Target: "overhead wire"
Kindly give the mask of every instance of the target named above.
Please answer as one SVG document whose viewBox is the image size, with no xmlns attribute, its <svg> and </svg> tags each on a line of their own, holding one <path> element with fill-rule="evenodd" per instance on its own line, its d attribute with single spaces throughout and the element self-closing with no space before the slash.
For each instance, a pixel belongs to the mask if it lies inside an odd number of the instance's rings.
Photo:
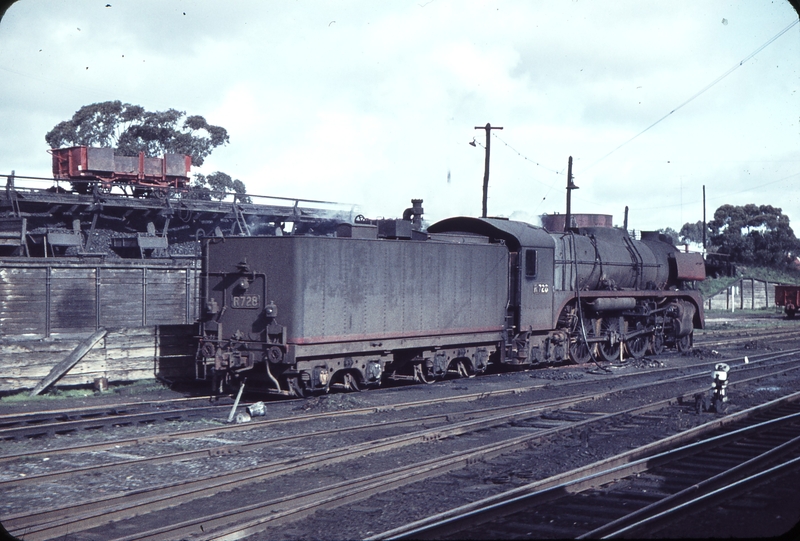
<svg viewBox="0 0 800 541">
<path fill-rule="evenodd" d="M 641 131 L 606 154 L 588 166 L 584 171 L 589 169 L 596 165 L 621 148 L 639 137 L 685 106 L 717 84 L 784 34 L 789 30 L 800 22 L 800 19 L 796 19 L 790 24 L 755 50 L 725 72 L 716 79 L 701 89 L 688 99 L 673 109 L 668 113 Z"/>
<path fill-rule="evenodd" d="M 501 138 L 495 133 L 492 133 L 492 135 L 506 146 L 525 160 L 535 165 L 555 174 L 563 174 L 563 171 L 560 172 L 542 165 L 538 162 L 529 158 L 513 147 Z"/>
<path fill-rule="evenodd" d="M 790 179 L 793 177 L 800 175 L 800 172 L 796 172 L 776 180 L 753 186 L 747 188 L 736 192 L 731 192 L 708 198 L 707 201 L 712 201 L 724 199 L 734 195 L 736 195 L 759 189 L 780 182 Z M 682 206 L 686 203 L 675 203 L 677 204 L 665 205 L 660 205 L 657 207 L 639 208 L 638 211 L 657 210 Z"/>
<path fill-rule="evenodd" d="M 547 167 L 523 154 L 493 132 L 492 135 L 493 136 L 520 157 L 526 161 L 557 175 L 563 175 L 564 171 L 560 171 Z M 546 198 L 553 189 L 558 181 L 558 178 L 549 184 L 542 181 L 532 176 L 531 179 L 545 187 L 547 190 L 542 198 L 533 210 L 534 213 L 546 199 Z"/>
<path fill-rule="evenodd" d="M 700 96 L 716 85 L 783 35 L 800 22 L 800 19 L 796 19 L 779 32 L 722 74 L 682 103 L 641 131 L 586 167 L 583 171 L 587 171 L 626 145 L 630 143 Z M 498 136 L 493 133 L 496 138 L 518 155 L 527 161 L 556 174 L 561 174 L 561 173 L 542 165 L 538 162 L 527 157 Z M 546 199 L 546 197 L 555 185 L 555 181 L 551 186 L 548 186 L 548 191 L 542 199 L 539 204 Z M 763 185 L 774 183 L 789 177 L 783 178 Z M 546 186 L 544 182 L 536 181 Z M 748 191 L 754 188 L 751 188 L 743 191 Z"/>
</svg>

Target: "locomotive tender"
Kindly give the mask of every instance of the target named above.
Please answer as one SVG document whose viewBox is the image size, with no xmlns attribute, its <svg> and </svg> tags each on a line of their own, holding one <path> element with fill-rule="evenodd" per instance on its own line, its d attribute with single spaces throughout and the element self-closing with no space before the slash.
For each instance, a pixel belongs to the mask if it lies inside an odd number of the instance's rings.
<svg viewBox="0 0 800 541">
<path fill-rule="evenodd" d="M 623 356 L 639 358 L 672 346 L 683 352 L 691 349 L 693 328 L 703 328 L 703 303 L 699 292 L 688 288 L 705 277 L 702 255 L 682 253 L 658 233 L 645 234 L 640 242 L 618 228 L 594 227 L 560 233 L 507 219 L 458 217 L 436 222 L 424 233 L 413 228 L 408 209 L 403 220 L 382 220 L 376 225 L 343 224 L 337 237 L 285 236 L 208 239 L 204 244 L 201 292 L 204 312 L 199 325 L 197 378 L 213 380 L 214 390 L 246 380 L 263 390 L 297 397 L 336 388 L 353 390 L 380 385 L 383 379 L 427 382 L 450 375 L 470 376 L 485 371 L 490 363 L 524 366 L 571 361 L 584 364 L 596 358 L 612 362 Z"/>
</svg>

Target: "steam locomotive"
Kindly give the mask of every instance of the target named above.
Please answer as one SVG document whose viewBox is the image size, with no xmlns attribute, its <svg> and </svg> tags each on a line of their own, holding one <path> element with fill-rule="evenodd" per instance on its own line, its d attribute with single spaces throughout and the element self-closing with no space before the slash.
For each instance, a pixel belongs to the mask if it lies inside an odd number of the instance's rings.
<svg viewBox="0 0 800 541">
<path fill-rule="evenodd" d="M 417 199 L 401 220 L 357 220 L 355 224 L 340 224 L 335 237 L 289 235 L 207 239 L 203 247 L 201 280 L 202 314 L 196 363 L 198 379 L 210 380 L 215 390 L 244 381 L 265 391 L 300 397 L 333 389 L 357 390 L 389 380 L 430 381 L 450 376 L 471 376 L 485 371 L 492 363 L 525 367 L 566 362 L 617 361 L 622 356 L 637 358 L 669 348 L 687 352 L 692 346 L 693 330 L 704 325 L 702 298 L 692 285 L 706 276 L 702 256 L 680 252 L 662 235 L 647 232 L 637 241 L 620 228 L 593 227 L 557 232 L 508 219 L 460 217 L 444 219 L 421 231 L 421 201 Z"/>
</svg>

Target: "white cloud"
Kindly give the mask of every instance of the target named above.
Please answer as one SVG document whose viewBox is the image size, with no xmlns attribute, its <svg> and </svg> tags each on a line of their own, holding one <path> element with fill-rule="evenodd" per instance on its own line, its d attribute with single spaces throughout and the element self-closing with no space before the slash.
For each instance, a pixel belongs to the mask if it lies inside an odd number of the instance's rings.
<svg viewBox="0 0 800 541">
<path fill-rule="evenodd" d="M 484 132 L 473 128 L 490 122 L 504 131 L 492 142 L 489 213 L 522 216 L 563 210 L 566 158 L 575 157 L 577 211 L 614 214 L 620 224 L 625 204 L 630 206 L 632 228 L 653 229 L 701 219 L 700 185 L 707 184 L 710 205 L 755 203 L 779 206 L 800 221 L 800 201 L 787 195 L 798 174 L 800 27 L 795 27 L 701 96 L 622 148 L 599 160 L 695 94 L 798 17 L 784 2 L 606 2 L 448 1 L 397 3 L 283 1 L 262 2 L 152 1 L 113 4 L 23 0 L 12 5 L 0 25 L 0 172 L 14 168 L 18 174 L 49 175 L 43 134 L 85 104 L 112 99 L 139 104 L 151 110 L 174 108 L 203 116 L 228 130 L 232 142 L 207 158 L 203 172 L 223 171 L 246 182 L 250 192 L 359 203 L 366 214 L 397 215 L 413 197 L 423 197 L 428 219 L 480 212 L 484 149 L 466 144 L 474 137 L 483 144 Z"/>
</svg>

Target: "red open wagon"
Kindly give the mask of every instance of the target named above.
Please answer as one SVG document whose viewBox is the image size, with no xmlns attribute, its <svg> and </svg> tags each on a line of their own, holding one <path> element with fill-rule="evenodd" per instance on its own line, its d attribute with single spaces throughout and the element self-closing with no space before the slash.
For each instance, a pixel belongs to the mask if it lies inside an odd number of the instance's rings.
<svg viewBox="0 0 800 541">
<path fill-rule="evenodd" d="M 775 292 L 775 302 L 777 306 L 783 306 L 788 318 L 793 318 L 800 307 L 800 285 L 776 285 Z"/>
<path fill-rule="evenodd" d="M 166 193 L 169 189 L 180 190 L 185 189 L 188 183 L 191 164 L 191 156 L 167 153 L 161 158 L 146 157 L 143 152 L 133 157 L 116 155 L 113 148 L 102 148 L 81 146 L 49 150 L 53 158 L 53 178 L 71 181 L 74 191 L 81 193 L 90 193 L 96 185 L 105 191 L 110 190 L 112 186 L 120 186 L 125 192 L 129 186 L 134 195 L 146 195 L 152 193 Z"/>
</svg>

